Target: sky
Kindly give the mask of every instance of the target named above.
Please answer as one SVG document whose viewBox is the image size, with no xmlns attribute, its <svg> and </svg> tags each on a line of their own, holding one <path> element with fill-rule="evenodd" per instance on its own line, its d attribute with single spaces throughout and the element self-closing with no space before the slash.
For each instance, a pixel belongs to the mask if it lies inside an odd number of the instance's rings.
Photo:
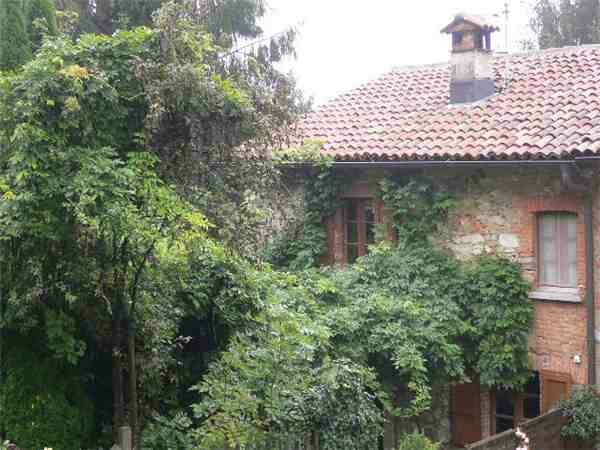
<svg viewBox="0 0 600 450">
<path fill-rule="evenodd" d="M 262 24 L 265 34 L 272 35 L 293 26 L 299 26 L 299 36 L 296 44 L 297 59 L 289 60 L 281 65 L 284 70 L 293 72 L 307 97 L 313 97 L 316 105 L 322 104 L 340 94 L 377 77 L 395 67 L 436 63 L 448 61 L 450 56 L 450 37 L 440 33 L 441 29 L 451 22 L 456 13 L 463 12 L 494 17 L 502 31 L 493 34 L 493 48 L 497 51 L 507 51 L 505 31 L 504 0 L 268 0 L 269 11 Z M 509 52 L 520 51 L 519 42 L 528 36 L 528 25 L 531 0 L 510 0 L 509 5 Z"/>
</svg>

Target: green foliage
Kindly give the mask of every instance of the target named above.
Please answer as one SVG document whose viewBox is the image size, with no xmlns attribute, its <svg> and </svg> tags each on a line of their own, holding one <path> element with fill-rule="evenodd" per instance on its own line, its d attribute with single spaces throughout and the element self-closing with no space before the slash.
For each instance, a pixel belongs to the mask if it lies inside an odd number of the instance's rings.
<svg viewBox="0 0 600 450">
<path fill-rule="evenodd" d="M 536 0 L 533 4 L 532 16 L 530 20 L 530 25 L 535 36 L 534 40 L 525 42 L 525 48 L 538 48 L 543 49 L 555 47 L 572 46 L 600 43 L 600 3 L 596 0 Z"/>
<path fill-rule="evenodd" d="M 431 385 L 441 382 L 463 381 L 478 377 L 481 383 L 491 387 L 518 388 L 528 379 L 527 338 L 533 319 L 533 307 L 528 298 L 529 284 L 523 280 L 519 264 L 489 255 L 466 264 L 460 263 L 448 253 L 437 247 L 429 237 L 441 231 L 450 211 L 456 203 L 452 195 L 439 189 L 431 179 L 420 177 L 402 183 L 382 182 L 382 196 L 398 230 L 398 246 L 384 244 L 370 247 L 370 253 L 352 265 L 342 268 L 295 272 L 303 289 L 289 287 L 277 295 L 293 310 L 299 309 L 309 315 L 309 320 L 326 328 L 329 339 L 319 352 L 335 359 L 346 359 L 375 370 L 379 385 L 377 400 L 393 413 L 409 418 L 418 416 L 431 406 Z M 319 224 L 339 206 L 337 192 L 312 183 L 307 190 L 306 203 L 314 206 L 313 224 Z M 299 236 L 290 246 L 297 246 L 295 254 L 311 253 L 313 243 L 305 244 Z M 399 388 L 403 393 L 403 400 L 398 404 L 388 401 L 398 393 Z M 324 168 L 324 173 L 333 178 L 332 171 Z M 239 370 L 244 375 L 244 365 L 240 363 Z M 290 265 L 294 270 L 305 268 Z"/>
<path fill-rule="evenodd" d="M 53 0 L 8 0 L 0 3 L 0 70 L 15 70 L 31 59 L 33 54 L 41 46 L 44 35 L 56 36 L 57 32 L 56 12 Z"/>
<path fill-rule="evenodd" d="M 30 41 L 27 32 L 27 23 L 22 0 L 15 0 L 0 2 L 0 70 L 12 70 L 22 65 L 31 58 L 31 52 Z"/>
<path fill-rule="evenodd" d="M 413 434 L 407 435 L 402 438 L 400 445 L 397 450 L 439 450 L 440 446 L 430 440 L 425 436 L 421 434 L 415 433 Z"/>
<path fill-rule="evenodd" d="M 348 360 L 338 360 L 331 364 L 327 363 L 316 371 L 315 376 L 320 382 L 311 386 L 307 391 L 299 392 L 291 402 L 284 423 L 288 431 L 306 435 L 318 429 L 319 447 L 325 450 L 334 450 L 341 449 L 356 450 L 370 448 L 383 432 L 383 419 L 373 390 L 377 389 L 374 374 Z"/>
<path fill-rule="evenodd" d="M 439 226 L 445 223 L 449 211 L 453 209 L 456 203 L 452 195 L 448 192 L 437 188 L 431 179 L 424 177 L 411 177 L 400 182 L 396 182 L 388 180 L 383 180 L 380 185 L 381 191 L 381 198 L 392 213 L 392 221 L 401 238 L 407 241 L 420 241 L 432 235 L 438 230 Z"/>
<path fill-rule="evenodd" d="M 327 169 L 331 167 L 334 161 L 332 156 L 326 155 L 322 153 L 323 142 L 317 140 L 307 142 L 301 146 L 282 149 L 273 154 L 274 161 L 281 165 L 304 165 L 319 166 L 324 169 Z"/>
<path fill-rule="evenodd" d="M 74 366 L 84 354 L 86 350 L 86 344 L 75 337 L 76 333 L 75 320 L 74 318 L 66 315 L 65 313 L 48 310 L 46 316 L 46 328 L 48 347 L 55 355 L 58 359 L 63 359 Z"/>
<path fill-rule="evenodd" d="M 333 332 L 334 351 L 377 368 L 380 380 L 391 395 L 398 385 L 406 386 L 411 400 L 398 409 L 390 403 L 386 405 L 390 410 L 407 417 L 418 415 L 429 408 L 431 400 L 431 384 L 437 379 L 460 379 L 466 371 L 460 340 L 467 330 L 453 289 L 460 277 L 459 266 L 443 253 L 425 249 L 420 251 L 401 244 L 397 249 L 386 245 L 372 249 L 370 254 L 351 267 L 333 273 L 333 281 L 340 298 L 329 312 L 327 319 Z"/>
<path fill-rule="evenodd" d="M 58 29 L 56 13 L 56 8 L 53 0 L 27 0 L 26 7 L 26 16 L 28 19 L 28 33 L 32 49 L 36 50 L 41 47 L 44 35 L 56 36 L 58 33 Z"/>
<path fill-rule="evenodd" d="M 188 450 L 194 447 L 191 430 L 192 426 L 192 421 L 185 413 L 179 412 L 171 417 L 157 416 L 147 425 L 142 436 L 142 450 Z"/>
<path fill-rule="evenodd" d="M 285 232 L 275 238 L 266 251 L 266 260 L 278 267 L 286 267 L 292 270 L 302 270 L 317 266 L 328 251 L 328 239 L 326 225 L 326 219 L 344 204 L 339 196 L 347 184 L 345 177 L 331 170 L 327 161 L 323 162 L 319 161 L 304 186 L 304 209 L 301 213 L 302 217 L 290 224 Z M 313 150 L 309 146 L 308 150 L 311 154 Z"/>
<path fill-rule="evenodd" d="M 266 218 L 258 205 L 260 188 L 276 186 L 277 170 L 266 157 L 273 145 L 272 132 L 290 123 L 301 106 L 293 81 L 275 69 L 274 60 L 291 51 L 290 40 L 278 40 L 243 54 L 230 53 L 236 36 L 259 37 L 258 16 L 264 13 L 261 2 L 243 1 L 205 2 L 169 2 L 157 16 L 153 28 L 137 28 L 112 34 L 115 27 L 149 22 L 150 9 L 160 2 L 143 2 L 98 1 L 94 10 L 87 1 L 60 0 L 59 7 L 84 12 L 72 32 L 80 38 L 46 38 L 33 60 L 18 70 L 0 75 L 0 383 L 4 383 L 7 362 L 15 350 L 3 345 L 8 331 L 28 340 L 31 329 L 41 330 L 40 352 L 46 352 L 50 361 L 71 368 L 65 372 L 66 382 L 85 376 L 94 380 L 97 428 L 119 425 L 140 415 L 174 410 L 173 400 L 203 373 L 214 353 L 227 347 L 231 334 L 248 329 L 264 306 L 251 265 L 209 236 L 251 255 L 258 223 Z M 41 29 L 53 33 L 52 4 L 46 0 L 35 0 L 9 13 L 24 15 L 10 22 L 41 39 Z M 91 21 L 107 36 L 79 35 Z M 113 393 L 123 390 L 122 398 L 105 401 L 111 380 Z M 37 24 L 28 26 L 28 16 Z M 0 420 L 0 434 L 6 428 Z"/>
<path fill-rule="evenodd" d="M 314 320 L 313 314 L 318 305 L 315 295 L 328 289 L 326 285 L 312 278 L 266 272 L 262 273 L 263 296 L 269 305 L 257 318 L 256 326 L 236 336 L 226 352 L 212 366 L 208 375 L 198 387 L 203 400 L 195 406 L 195 412 L 202 424 L 197 433 L 201 448 L 221 448 L 225 443 L 245 445 L 267 442 L 285 437 L 289 433 L 298 436 L 317 430 L 327 448 L 349 448 L 348 436 L 361 436 L 357 442 L 374 442 L 381 432 L 381 417 L 373 395 L 376 386 L 373 375 L 370 371 L 347 360 L 331 360 L 322 353 L 328 347 L 328 330 L 324 324 Z M 306 291 L 305 284 L 310 283 L 314 292 Z"/>
<path fill-rule="evenodd" d="M 471 331 L 469 349 L 473 350 L 474 368 L 483 385 L 496 386 L 507 389 L 518 389 L 524 385 L 529 377 L 528 368 L 528 340 L 530 328 L 533 322 L 534 308 L 528 297 L 531 285 L 523 279 L 521 268 L 518 264 L 497 257 L 485 256 L 467 264 L 463 286 L 459 293 L 460 305 L 467 312 Z"/>
<path fill-rule="evenodd" d="M 561 433 L 563 437 L 576 440 L 587 441 L 595 441 L 600 435 L 600 398 L 595 388 L 591 386 L 586 386 L 575 390 L 569 399 L 562 401 L 560 405 L 563 415 L 567 421 L 563 427 Z"/>
<path fill-rule="evenodd" d="M 1 387 L 5 396 L 2 421 L 8 433 L 6 437 L 23 449 L 61 448 L 70 449 L 87 448 L 94 433 L 94 410 L 83 389 L 84 380 L 78 378 L 73 369 L 57 361 L 42 355 L 38 349 L 29 349 L 17 344 L 18 352 L 13 352 L 7 365 L 8 370 L 6 378 Z"/>
</svg>

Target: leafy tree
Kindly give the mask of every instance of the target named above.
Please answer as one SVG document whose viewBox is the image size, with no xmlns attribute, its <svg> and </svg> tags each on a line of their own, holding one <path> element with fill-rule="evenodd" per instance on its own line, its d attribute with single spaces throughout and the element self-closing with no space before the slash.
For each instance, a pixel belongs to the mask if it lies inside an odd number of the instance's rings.
<svg viewBox="0 0 600 450">
<path fill-rule="evenodd" d="M 7 330 L 27 337 L 34 326 L 47 330 L 46 348 L 59 358 L 85 371 L 90 348 L 98 352 L 111 369 L 112 425 L 132 424 L 137 438 L 147 416 L 166 409 L 163 388 L 173 380 L 168 370 L 177 367 L 177 334 L 191 315 L 202 326 L 191 337 L 211 339 L 202 352 L 225 347 L 234 329 L 240 330 L 261 307 L 243 263 L 216 243 L 208 244 L 207 233 L 241 243 L 256 233 L 249 225 L 235 233 L 235 226 L 254 212 L 249 200 L 254 185 L 249 183 L 243 196 L 237 186 L 260 173 L 275 173 L 271 164 L 262 158 L 252 159 L 254 144 L 266 152 L 269 127 L 286 124 L 293 116 L 296 95 L 292 84 L 276 72 L 268 55 L 221 58 L 223 48 L 216 45 L 200 19 L 188 17 L 189 5 L 170 2 L 157 17 L 156 29 L 140 28 L 107 36 L 84 35 L 76 42 L 67 38 L 48 40 L 29 65 L 0 79 L 0 205 L 2 277 L 0 281 L 0 386 L 4 383 L 10 348 L 3 344 Z M 183 356 L 202 372 L 209 358 L 203 352 L 190 361 L 191 350 Z M 214 213 L 210 220 L 218 226 L 210 227 L 198 207 Z M 181 376 L 182 384 L 189 383 L 190 375 Z M 209 208 L 220 201 L 221 208 Z"/>
<path fill-rule="evenodd" d="M 525 44 L 529 47 L 537 47 L 541 49 L 574 45 L 594 44 L 600 42 L 600 2 L 596 0 L 536 0 L 533 6 L 533 16 L 530 23 L 535 36 L 534 40 Z"/>
</svg>

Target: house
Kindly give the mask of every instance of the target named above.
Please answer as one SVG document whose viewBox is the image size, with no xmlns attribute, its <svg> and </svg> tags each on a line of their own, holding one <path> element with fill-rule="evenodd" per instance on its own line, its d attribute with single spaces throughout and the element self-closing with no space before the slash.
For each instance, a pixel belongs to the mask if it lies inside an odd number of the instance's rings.
<svg viewBox="0 0 600 450">
<path fill-rule="evenodd" d="M 522 393 L 491 392 L 476 384 L 456 386 L 452 389 L 447 425 L 440 423 L 460 446 L 513 427 L 522 419 L 539 416 L 577 385 L 596 384 L 598 363 L 596 314 L 600 311 L 594 285 L 598 284 L 600 253 L 600 197 L 596 180 L 600 159 L 600 46 L 573 47 L 510 55 L 495 55 L 491 41 L 498 28 L 478 17 L 461 14 L 442 32 L 447 33 L 452 46 L 450 63 L 397 69 L 328 103 L 301 121 L 298 132 L 301 141 L 318 140 L 324 142 L 322 152 L 335 158 L 334 169 L 348 172 L 355 181 L 344 195 L 347 205 L 336 213 L 329 225 L 330 259 L 342 265 L 367 252 L 369 224 L 383 220 L 374 203 L 376 180 L 384 174 L 405 175 L 424 173 L 442 179 L 461 174 L 477 176 L 478 182 L 453 187 L 461 205 L 451 219 L 451 234 L 444 243 L 460 258 L 469 258 L 487 251 L 499 253 L 518 261 L 533 287 L 530 297 L 535 306 L 535 322 L 530 339 L 530 364 L 536 375 Z M 346 231 L 357 222 L 358 235 L 352 239 Z M 386 436 L 393 441 L 394 424 L 389 424 Z"/>
</svg>

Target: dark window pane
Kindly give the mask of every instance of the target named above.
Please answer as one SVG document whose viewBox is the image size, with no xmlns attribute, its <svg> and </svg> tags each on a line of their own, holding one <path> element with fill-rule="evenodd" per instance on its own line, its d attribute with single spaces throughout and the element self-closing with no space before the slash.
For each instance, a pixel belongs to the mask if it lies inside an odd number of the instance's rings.
<svg viewBox="0 0 600 450">
<path fill-rule="evenodd" d="M 529 419 L 537 417 L 540 415 L 540 402 L 539 397 L 530 397 L 524 399 L 523 404 L 523 414 L 525 418 Z"/>
<path fill-rule="evenodd" d="M 370 223 L 374 223 L 375 221 L 375 210 L 373 206 L 370 202 L 366 202 L 368 203 L 365 203 L 365 222 Z"/>
<path fill-rule="evenodd" d="M 523 393 L 528 394 L 540 396 L 540 384 L 539 373 L 535 372 L 528 382 Z"/>
<path fill-rule="evenodd" d="M 356 245 L 348 245 L 347 248 L 347 252 L 348 262 L 351 263 L 355 262 L 358 257 L 358 246 Z"/>
<path fill-rule="evenodd" d="M 366 226 L 367 239 L 366 240 L 367 244 L 374 244 L 375 242 L 375 225 L 371 223 L 367 223 Z"/>
<path fill-rule="evenodd" d="M 510 429 L 514 428 L 514 420 L 506 418 L 497 417 L 496 420 L 496 433 L 501 433 Z"/>
<path fill-rule="evenodd" d="M 358 220 L 357 210 L 358 208 L 358 202 L 355 200 L 348 200 L 346 204 L 346 217 L 348 221 L 354 221 Z"/>
<path fill-rule="evenodd" d="M 513 393 L 506 391 L 497 391 L 496 396 L 496 414 L 509 416 L 513 416 L 514 412 L 514 402 Z"/>
<path fill-rule="evenodd" d="M 356 223 L 348 223 L 347 228 L 347 242 L 350 243 L 357 243 L 358 241 L 358 224 Z"/>
</svg>

